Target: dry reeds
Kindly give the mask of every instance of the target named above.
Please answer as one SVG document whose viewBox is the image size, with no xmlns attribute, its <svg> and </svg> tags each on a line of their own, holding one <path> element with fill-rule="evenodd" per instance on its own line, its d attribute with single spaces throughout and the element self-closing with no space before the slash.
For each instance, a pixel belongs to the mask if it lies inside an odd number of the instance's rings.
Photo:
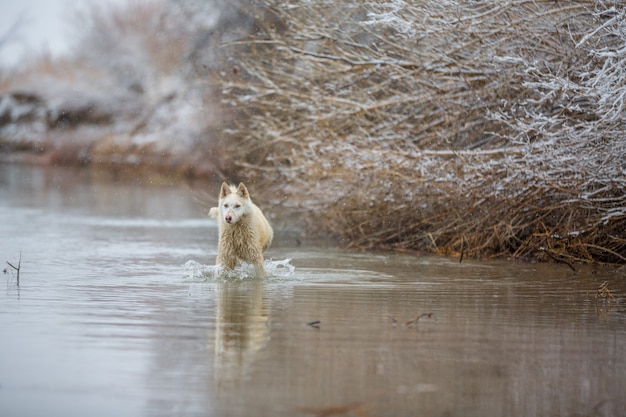
<svg viewBox="0 0 626 417">
<path fill-rule="evenodd" d="M 223 45 L 222 99 L 231 116 L 226 123 L 224 141 L 238 172 L 282 191 L 276 201 L 304 210 L 315 230 L 340 238 L 347 246 L 483 256 L 543 257 L 573 262 L 626 262 L 626 153 L 624 105 L 626 101 L 626 11 L 620 2 L 600 1 L 422 1 L 296 2 L 265 0 L 253 2 L 249 13 L 257 18 L 252 35 Z"/>
</svg>

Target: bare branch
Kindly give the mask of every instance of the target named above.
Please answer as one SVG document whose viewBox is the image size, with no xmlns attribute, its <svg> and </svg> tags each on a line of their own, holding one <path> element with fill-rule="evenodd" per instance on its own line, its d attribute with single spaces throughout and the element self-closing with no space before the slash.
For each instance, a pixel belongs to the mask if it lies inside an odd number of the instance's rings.
<svg viewBox="0 0 626 417">
<path fill-rule="evenodd" d="M 323 208 L 309 220 L 353 246 L 427 250 L 475 256 L 480 255 L 534 256 L 540 247 L 548 248 L 540 254 L 572 264 L 581 261 L 623 262 L 626 257 L 626 141 L 626 10 L 620 2 L 519 0 L 470 2 L 460 1 L 365 1 L 347 6 L 321 0 L 303 3 L 277 0 L 259 0 L 254 6 L 271 17 L 249 38 L 223 45 L 225 69 L 236 64 L 238 76 L 228 73 L 221 79 L 224 103 L 234 112 L 226 131 L 231 153 L 260 181 L 281 184 L 281 191 L 305 197 L 312 206 Z"/>
</svg>

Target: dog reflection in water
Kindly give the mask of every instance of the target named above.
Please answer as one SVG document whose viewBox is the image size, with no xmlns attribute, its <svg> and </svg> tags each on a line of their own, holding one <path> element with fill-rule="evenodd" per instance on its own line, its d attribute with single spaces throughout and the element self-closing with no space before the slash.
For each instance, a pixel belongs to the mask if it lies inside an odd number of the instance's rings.
<svg viewBox="0 0 626 417">
<path fill-rule="evenodd" d="M 259 351 L 263 349 L 269 341 L 268 315 L 263 306 L 263 284 L 259 282 L 230 282 L 220 284 L 218 289 L 215 336 L 214 341 L 214 359 L 216 379 L 222 383 L 237 383 L 245 378 Z"/>
</svg>

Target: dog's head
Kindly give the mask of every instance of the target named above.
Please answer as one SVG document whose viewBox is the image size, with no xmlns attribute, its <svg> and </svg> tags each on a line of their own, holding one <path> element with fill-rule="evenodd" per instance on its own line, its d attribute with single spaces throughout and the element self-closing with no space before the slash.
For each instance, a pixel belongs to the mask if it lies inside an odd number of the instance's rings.
<svg viewBox="0 0 626 417">
<path fill-rule="evenodd" d="M 221 217 L 227 224 L 236 224 L 243 216 L 247 214 L 250 200 L 248 191 L 244 184 L 240 182 L 237 187 L 231 186 L 224 182 L 221 188 L 219 200 Z"/>
</svg>

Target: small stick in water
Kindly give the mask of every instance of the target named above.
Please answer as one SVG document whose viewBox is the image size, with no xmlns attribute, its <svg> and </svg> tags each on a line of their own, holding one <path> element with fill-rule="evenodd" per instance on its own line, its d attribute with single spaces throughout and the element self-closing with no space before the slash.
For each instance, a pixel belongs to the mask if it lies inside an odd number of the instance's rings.
<svg viewBox="0 0 626 417">
<path fill-rule="evenodd" d="M 405 323 L 405 326 L 409 326 L 418 321 L 420 318 L 425 317 L 431 318 L 433 315 L 433 313 L 431 312 L 429 313 L 423 313 L 410 320 Z"/>
<path fill-rule="evenodd" d="M 595 296 L 596 301 L 600 297 L 604 298 L 605 302 L 610 305 L 610 299 L 616 300 L 616 299 L 608 288 L 608 281 L 604 281 L 600 286 Z"/>
<path fill-rule="evenodd" d="M 308 326 L 315 327 L 313 328 L 319 329 L 320 327 L 321 321 L 319 320 L 315 320 L 310 322 L 304 323 Z"/>
<path fill-rule="evenodd" d="M 557 257 L 554 255 L 548 250 L 544 248 L 540 248 L 536 251 L 546 253 L 551 259 L 558 263 L 563 263 L 567 265 L 573 272 L 577 272 L 577 271 L 573 264 L 567 260 L 562 258 Z"/>
<path fill-rule="evenodd" d="M 21 250 L 18 262 L 18 266 L 16 268 L 14 265 L 7 261 L 6 262 L 10 267 L 17 271 L 17 285 L 19 288 L 20 282 L 20 277 L 21 259 Z M 7 270 L 5 268 L 5 274 Z"/>
</svg>

